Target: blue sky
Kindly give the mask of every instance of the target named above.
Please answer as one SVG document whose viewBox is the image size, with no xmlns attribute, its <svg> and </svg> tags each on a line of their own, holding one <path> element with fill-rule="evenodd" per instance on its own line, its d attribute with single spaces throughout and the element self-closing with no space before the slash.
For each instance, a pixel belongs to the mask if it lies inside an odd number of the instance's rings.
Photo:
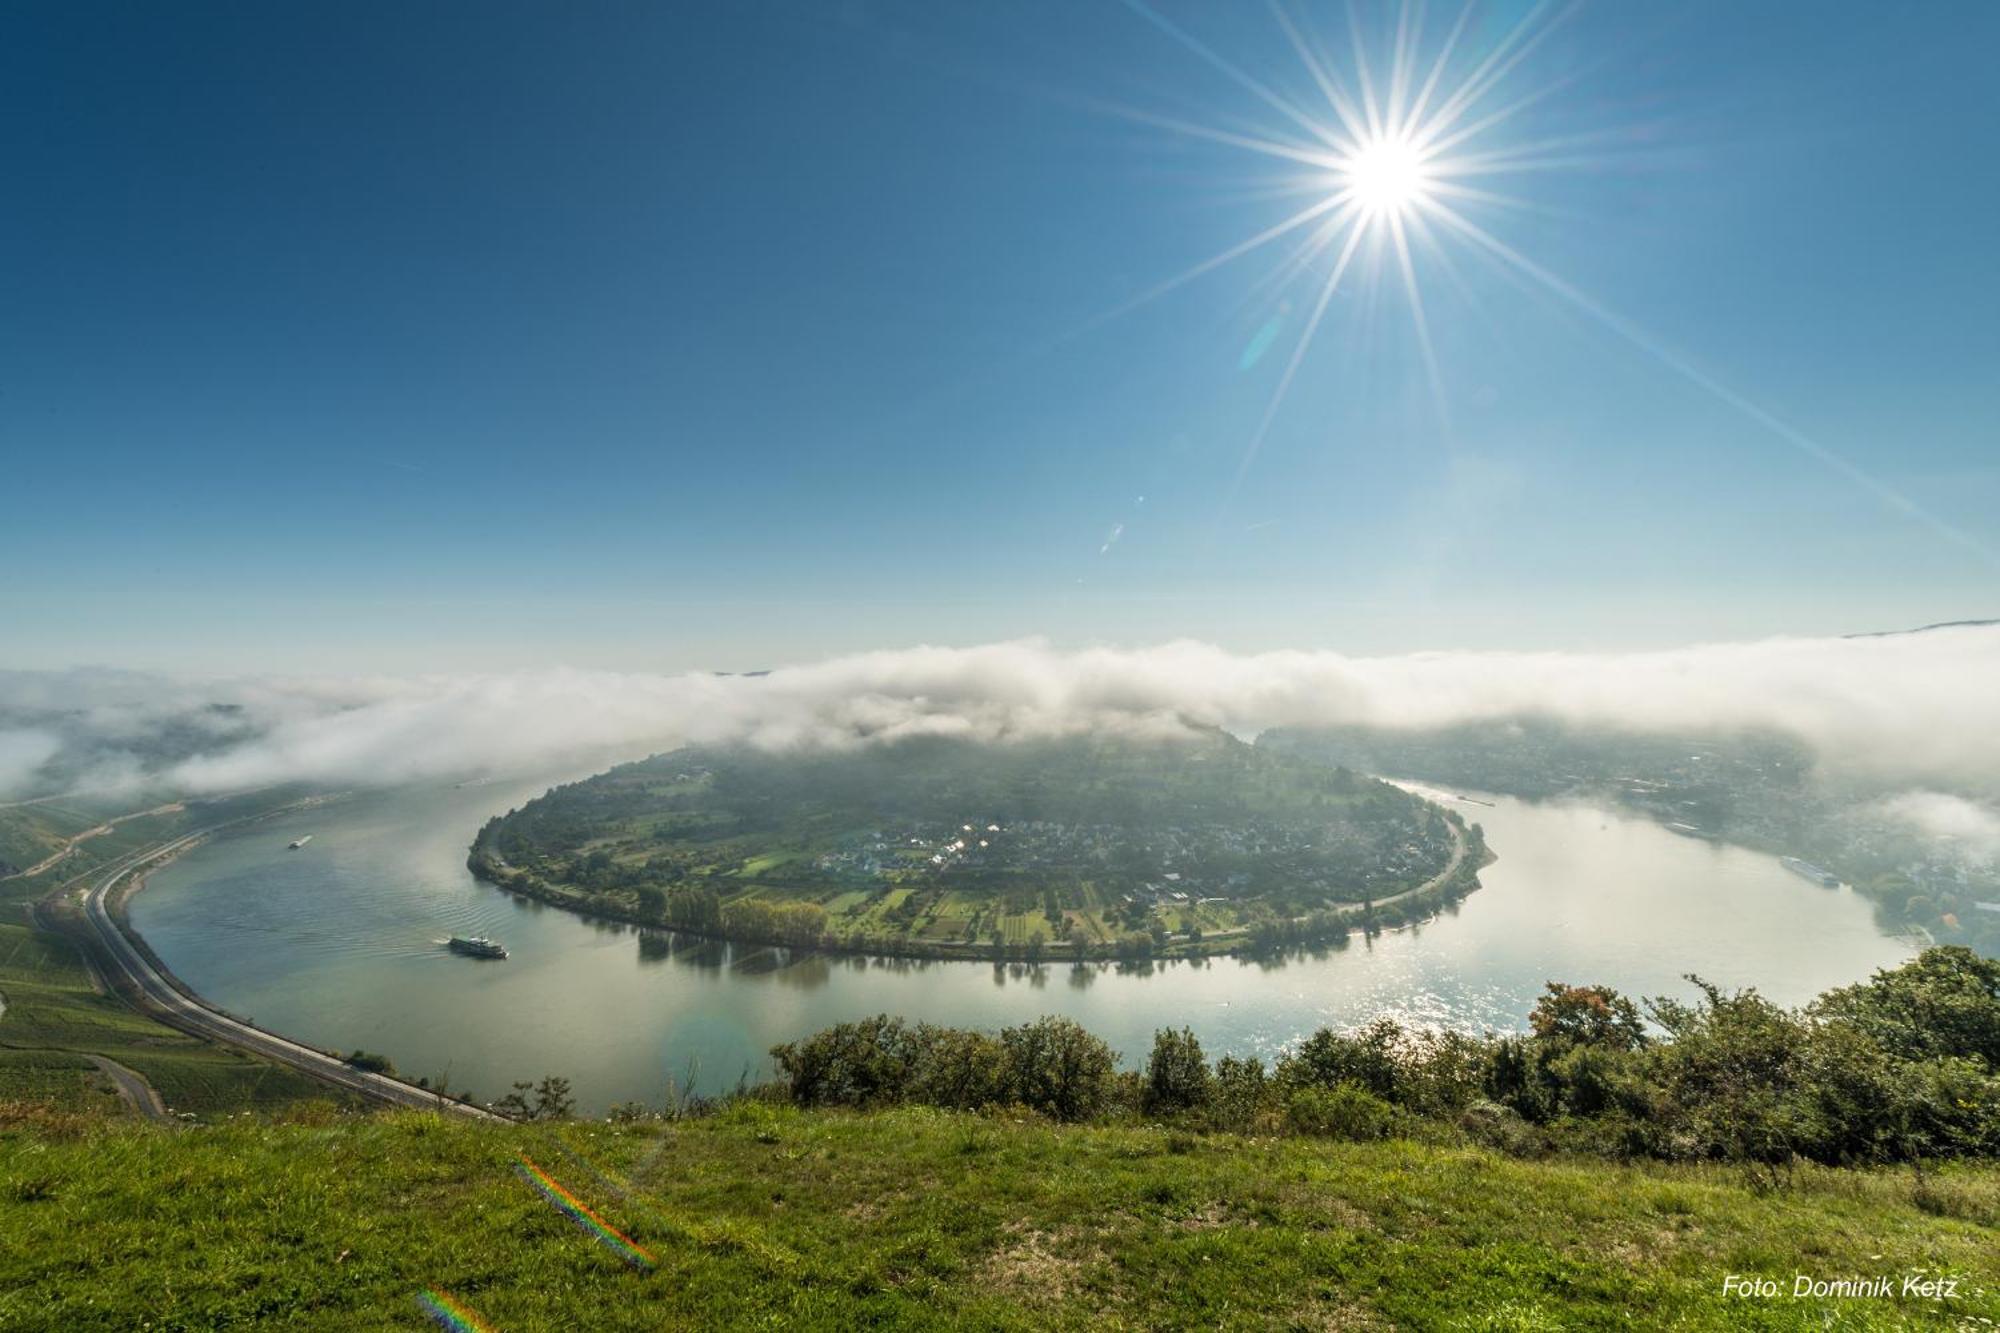
<svg viewBox="0 0 2000 1333">
<path fill-rule="evenodd" d="M 1987 65 L 2000 33 L 1992 5 L 1596 5 L 1550 30 L 1485 107 L 1559 83 L 1479 141 L 1489 149 L 1594 134 L 1574 161 L 1493 181 L 1531 208 L 1466 207 L 1467 217 L 1654 343 L 1650 352 L 1459 239 L 1414 257 L 1438 371 L 1434 393 L 1398 273 L 1370 268 L 1337 292 L 1266 435 L 1249 452 L 1315 296 L 1313 273 L 1281 293 L 1258 286 L 1285 248 L 1260 249 L 1109 321 L 1092 320 L 1301 208 L 1264 188 L 1299 169 L 1156 121 L 1296 139 L 1297 125 L 1125 5 L 511 5 L 15 4 L 0 16 L 0 389 L 4 666 L 99 664 L 233 671 L 752 667 L 862 648 L 1045 635 L 1068 645 L 1202 637 L 1236 649 L 1606 648 L 1889 627 L 2000 613 L 2000 266 L 1992 255 L 2000 113 Z M 1159 15 L 1282 99 L 1332 117 L 1266 9 L 1163 5 Z M 1505 37 L 1527 6 L 1476 6 L 1448 83 Z M 1352 54 L 1340 8 L 1297 8 L 1298 22 L 1338 63 Z M 1780 438 L 1712 385 L 1776 414 L 1845 469 Z M 1361 10 L 1364 40 L 1386 38 L 1388 10 Z M 1429 50 L 1457 13 L 1433 5 Z"/>
</svg>

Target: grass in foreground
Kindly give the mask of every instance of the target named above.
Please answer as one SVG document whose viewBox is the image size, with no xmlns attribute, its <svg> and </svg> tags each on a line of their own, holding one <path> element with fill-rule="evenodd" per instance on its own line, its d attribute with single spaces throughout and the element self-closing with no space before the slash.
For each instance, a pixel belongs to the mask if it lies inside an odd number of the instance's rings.
<svg viewBox="0 0 2000 1333">
<path fill-rule="evenodd" d="M 866 1114 L 800 1112 L 752 1102 L 679 1124 L 477 1127 L 412 1113 L 281 1124 L 246 1119 L 180 1132 L 24 1109 L 0 1133 L 0 1328 L 206 1328 L 260 1324 L 362 1329 L 424 1327 L 418 1292 L 440 1291 L 502 1330 L 866 1324 L 1011 1328 L 1215 1326 L 1457 1329 L 1925 1327 L 2000 1318 L 2000 1169 L 1952 1169 L 1917 1189 L 1912 1175 L 1802 1169 L 1788 1189 L 1758 1194 L 1732 1169 L 1514 1160 L 1467 1148 L 1184 1135 L 1150 1127 L 1076 1127 L 912 1109 Z M 1724 1275 L 1843 1277 L 1921 1271 L 1959 1278 L 1958 1299 L 1749 1300 L 1724 1297 Z M 523 1152 L 657 1262 L 635 1267 L 560 1211 L 515 1169 Z"/>
</svg>

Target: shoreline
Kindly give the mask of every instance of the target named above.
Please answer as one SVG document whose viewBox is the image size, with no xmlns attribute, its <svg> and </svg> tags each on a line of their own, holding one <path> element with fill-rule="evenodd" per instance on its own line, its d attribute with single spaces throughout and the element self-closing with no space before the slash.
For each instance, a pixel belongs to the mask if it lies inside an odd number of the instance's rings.
<svg viewBox="0 0 2000 1333">
<path fill-rule="evenodd" d="M 1306 939 L 1287 941 L 1268 951 L 1245 947 L 1254 927 L 1240 927 L 1208 936 L 1192 947 L 1184 937 L 1160 951 L 1129 955 L 1099 944 L 1082 951 L 1061 943 L 1046 943 L 1038 956 L 1030 957 L 1026 946 L 995 947 L 974 942 L 914 942 L 899 948 L 892 940 L 850 945 L 837 936 L 807 943 L 713 931 L 645 918 L 636 912 L 566 893 L 483 853 L 475 841 L 465 867 L 477 882 L 521 898 L 569 912 L 581 919 L 604 921 L 738 946 L 788 949 L 835 956 L 946 962 L 1043 965 L 1060 963 L 1139 964 L 1228 957 L 1253 960 L 1346 943 L 1357 933 L 1372 935 L 1405 929 L 1435 919 L 1444 909 L 1483 887 L 1477 873 L 1500 858 L 1481 840 L 1477 859 L 1468 857 L 1465 831 L 1454 826 L 1454 861 L 1429 881 L 1375 902 L 1375 909 L 1433 895 L 1419 917 L 1369 927 L 1360 920 L 1368 908 L 1358 905 L 1327 909 L 1343 928 Z M 1309 918 L 1296 916 L 1278 924 L 1293 927 Z"/>
<path fill-rule="evenodd" d="M 295 1070 L 348 1095 L 404 1107 L 478 1119 L 506 1120 L 487 1106 L 453 1098 L 443 1090 L 419 1086 L 393 1073 L 365 1070 L 348 1064 L 343 1055 L 262 1027 L 213 1003 L 188 986 L 132 927 L 125 911 L 131 897 L 145 887 L 150 873 L 224 829 L 266 820 L 331 798 L 313 799 L 231 821 L 138 852 L 91 873 L 97 887 L 85 889 L 80 903 L 68 899 L 73 886 L 66 885 L 34 903 L 34 925 L 71 940 L 109 993 L 155 1021 L 215 1045 Z M 75 911 L 79 919 L 73 932 L 56 912 L 57 907 Z"/>
</svg>

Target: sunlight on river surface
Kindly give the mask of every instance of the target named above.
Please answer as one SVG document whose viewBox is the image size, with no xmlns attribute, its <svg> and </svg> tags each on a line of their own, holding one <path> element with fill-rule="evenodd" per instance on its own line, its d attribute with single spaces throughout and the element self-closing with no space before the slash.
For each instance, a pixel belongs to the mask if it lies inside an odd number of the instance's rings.
<svg viewBox="0 0 2000 1333">
<path fill-rule="evenodd" d="M 1500 857 L 1456 912 L 1418 928 L 1275 965 L 1221 959 L 1129 973 L 1114 968 L 859 960 L 661 939 L 521 900 L 473 881 L 463 863 L 479 824 L 545 790 L 547 779 L 372 792 L 223 835 L 156 873 L 129 909 L 134 925 L 187 984 L 223 1008 L 326 1049 L 382 1051 L 408 1076 L 429 1075 L 490 1100 L 517 1080 L 565 1074 L 588 1112 L 624 1100 L 661 1101 L 670 1078 L 713 1091 L 769 1074 L 768 1047 L 838 1021 L 885 1011 L 937 1022 L 997 1028 L 1048 1012 L 1072 1016 L 1139 1062 L 1158 1026 L 1192 1026 L 1211 1053 L 1271 1054 L 1317 1026 L 1355 1024 L 1381 1014 L 1467 1029 L 1520 1028 L 1544 981 L 1605 982 L 1636 994 L 1689 993 L 1685 972 L 1793 1004 L 1905 958 L 1913 946 L 1878 932 L 1865 899 L 1808 883 L 1763 854 L 1676 837 L 1649 823 L 1584 805 L 1459 804 Z M 494 935 L 514 954 L 506 963 L 461 958 L 440 947 L 452 933 Z"/>
</svg>

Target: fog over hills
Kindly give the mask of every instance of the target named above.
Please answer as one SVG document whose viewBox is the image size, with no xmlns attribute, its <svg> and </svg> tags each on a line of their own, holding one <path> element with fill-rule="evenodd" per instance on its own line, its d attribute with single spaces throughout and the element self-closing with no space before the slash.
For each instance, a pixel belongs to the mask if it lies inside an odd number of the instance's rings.
<svg viewBox="0 0 2000 1333">
<path fill-rule="evenodd" d="M 99 669 L 0 673 L 0 795 L 9 799 L 74 788 L 167 788 L 197 794 L 286 781 L 371 784 L 629 757 L 685 742 L 848 746 L 923 734 L 1009 740 L 1104 731 L 1169 733 L 1192 724 L 1252 734 L 1270 726 L 1359 725 L 1419 729 L 1526 716 L 1634 734 L 1774 730 L 1808 745 L 1821 772 L 1893 793 L 1939 791 L 1975 798 L 1999 795 L 2000 623 L 1978 622 L 1909 633 L 1839 638 L 1782 638 L 1633 653 L 1429 652 L 1371 658 L 1302 650 L 1242 654 L 1188 640 L 1135 649 L 1062 649 L 1037 639 L 963 648 L 921 646 L 844 656 L 753 675 L 658 675 L 567 669 L 529 673 L 398 677 L 186 677 Z M 1976 804 L 1942 818 L 1979 827 Z M 1910 802 L 1909 810 L 1939 819 L 1937 803 Z"/>
</svg>

